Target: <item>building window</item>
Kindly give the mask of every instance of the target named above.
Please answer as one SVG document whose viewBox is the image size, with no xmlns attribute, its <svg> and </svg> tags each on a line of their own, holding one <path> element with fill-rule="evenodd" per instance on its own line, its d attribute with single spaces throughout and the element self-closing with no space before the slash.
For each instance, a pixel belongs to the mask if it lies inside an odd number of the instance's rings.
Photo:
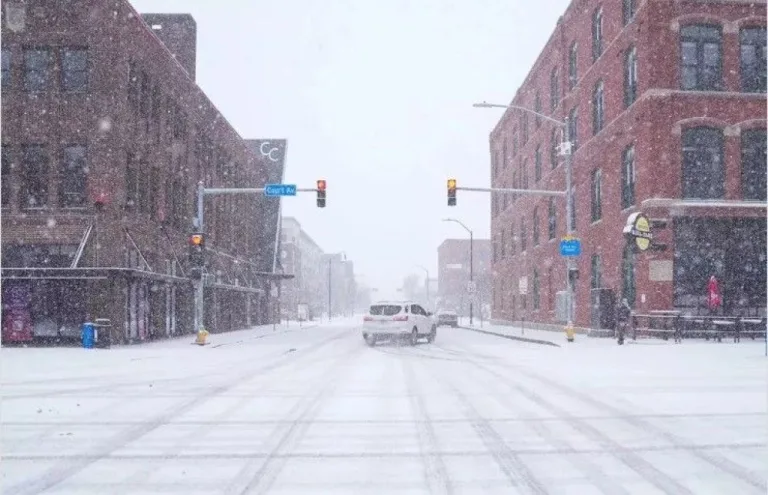
<svg viewBox="0 0 768 495">
<path fill-rule="evenodd" d="M 569 113 L 568 128 L 568 139 L 571 144 L 571 151 L 572 153 L 576 151 L 578 147 L 578 110 L 575 106 Z"/>
<path fill-rule="evenodd" d="M 500 253 L 501 259 L 505 259 L 506 257 L 506 248 L 505 231 L 501 229 L 500 234 Z"/>
<path fill-rule="evenodd" d="M 527 229 L 526 224 L 524 218 L 521 218 L 520 233 L 520 242 L 521 252 L 525 252 L 527 249 Z"/>
<path fill-rule="evenodd" d="M 151 85 L 149 76 L 146 72 L 142 71 L 140 74 L 140 82 L 139 86 L 140 90 L 139 101 L 139 111 L 141 116 L 145 117 L 149 116 L 150 110 L 150 99 L 151 95 L 150 91 Z"/>
<path fill-rule="evenodd" d="M 754 129 L 741 132 L 741 158 L 742 168 L 741 177 L 742 183 L 743 199 L 764 201 L 768 200 L 766 193 L 766 129 Z"/>
<path fill-rule="evenodd" d="M 766 27 L 751 27 L 742 29 L 740 33 L 741 82 L 742 91 L 747 92 L 766 93 Z"/>
<path fill-rule="evenodd" d="M 550 104 L 551 110 L 555 110 L 558 106 L 560 97 L 559 85 L 558 74 L 557 68 L 553 68 L 550 75 Z"/>
<path fill-rule="evenodd" d="M 510 255 L 514 256 L 516 253 L 516 242 L 514 226 L 513 224 L 511 227 L 510 225 L 509 237 L 510 251 Z"/>
<path fill-rule="evenodd" d="M 537 146 L 535 150 L 535 181 L 537 182 L 541 180 L 542 176 L 542 159 L 540 146 Z"/>
<path fill-rule="evenodd" d="M 540 286 L 538 270 L 534 268 L 533 275 L 532 288 L 533 310 L 540 310 Z"/>
<path fill-rule="evenodd" d="M 512 184 L 512 188 L 517 189 L 519 188 L 518 174 L 516 170 L 515 172 L 513 172 Z M 512 196 L 512 201 L 516 201 L 517 194 L 514 193 L 510 196 Z"/>
<path fill-rule="evenodd" d="M 555 238 L 556 234 L 556 207 L 554 198 L 550 198 L 548 208 L 548 237 L 550 240 Z"/>
<path fill-rule="evenodd" d="M 151 218 L 157 220 L 161 218 L 160 211 L 160 187 L 162 183 L 161 178 L 160 170 L 157 166 L 150 169 L 150 181 L 148 193 L 149 197 L 148 201 L 149 205 Z"/>
<path fill-rule="evenodd" d="M 1 82 L 3 91 L 11 87 L 11 53 L 9 49 L 2 49 L 0 57 L 2 68 Z"/>
<path fill-rule="evenodd" d="M 623 24 L 626 25 L 630 23 L 633 19 L 635 15 L 636 11 L 636 0 L 622 0 L 623 6 L 622 10 L 623 18 Z"/>
<path fill-rule="evenodd" d="M 602 288 L 602 283 L 601 276 L 602 278 L 601 258 L 599 254 L 593 254 L 591 258 L 591 288 L 593 289 Z"/>
<path fill-rule="evenodd" d="M 603 13 L 601 8 L 599 8 L 594 11 L 592 19 L 592 49 L 593 61 L 595 61 L 602 55 L 603 49 Z"/>
<path fill-rule="evenodd" d="M 533 216 L 532 220 L 533 224 L 532 231 L 532 238 L 533 246 L 539 246 L 539 220 L 538 207 L 534 207 Z"/>
<path fill-rule="evenodd" d="M 550 140 L 550 155 L 551 169 L 555 169 L 558 165 L 558 145 L 560 144 L 558 140 L 558 129 L 554 127 L 551 131 Z"/>
<path fill-rule="evenodd" d="M 10 205 L 11 199 L 11 166 L 10 147 L 6 145 L 2 145 L 2 151 L 1 155 L 2 159 L 2 175 L 0 178 L 0 198 L 2 203 L 2 207 L 6 207 Z"/>
<path fill-rule="evenodd" d="M 591 222 L 599 221 L 602 217 L 602 173 L 600 169 L 593 171 L 591 179 Z"/>
<path fill-rule="evenodd" d="M 47 151 L 44 145 L 33 144 L 22 146 L 22 175 L 21 204 L 22 208 L 40 208 L 48 206 L 49 178 L 49 159 Z"/>
<path fill-rule="evenodd" d="M 498 173 L 498 165 L 499 159 L 498 161 L 498 156 L 495 156 L 496 159 L 492 159 L 492 175 L 494 178 L 497 177 Z"/>
<path fill-rule="evenodd" d="M 65 48 L 62 52 L 62 69 L 61 77 L 62 89 L 67 92 L 82 92 L 87 90 L 88 82 L 88 50 L 85 48 Z"/>
<path fill-rule="evenodd" d="M 540 94 L 537 90 L 535 97 L 534 104 L 534 109 L 538 114 L 542 114 L 542 107 Z M 535 125 L 537 129 L 541 126 L 542 120 L 541 115 L 535 115 Z"/>
<path fill-rule="evenodd" d="M 593 120 L 593 134 L 596 135 L 603 129 L 605 117 L 604 114 L 604 85 L 602 81 L 599 81 L 594 88 L 592 100 Z"/>
<path fill-rule="evenodd" d="M 704 25 L 691 25 L 681 28 L 681 53 L 682 59 L 681 90 L 719 90 L 722 86 L 722 35 L 720 26 Z"/>
<path fill-rule="evenodd" d="M 526 157 L 522 162 L 521 179 L 521 183 L 522 181 L 521 188 L 524 189 L 528 189 L 529 187 L 528 161 Z"/>
<path fill-rule="evenodd" d="M 502 163 L 502 168 L 507 168 L 508 164 L 508 151 L 507 140 L 505 137 L 502 144 L 502 153 L 503 159 L 501 163 Z"/>
<path fill-rule="evenodd" d="M 631 244 L 626 244 L 623 250 L 622 257 L 622 286 L 621 297 L 627 300 L 628 304 L 633 308 L 635 301 L 635 258 L 634 249 Z"/>
<path fill-rule="evenodd" d="M 126 207 L 132 207 L 138 204 L 139 198 L 139 189 L 138 184 L 139 176 L 137 168 L 137 163 L 133 154 L 128 152 L 127 156 L 125 180 L 126 181 L 125 190 L 126 195 L 125 202 Z"/>
<path fill-rule="evenodd" d="M 516 127 L 513 131 L 512 138 L 512 157 L 516 156 L 518 152 L 519 141 L 518 136 L 518 131 Z"/>
<path fill-rule="evenodd" d="M 635 47 L 631 47 L 626 53 L 625 57 L 624 78 L 624 102 L 626 108 L 630 106 L 637 100 L 637 53 Z"/>
<path fill-rule="evenodd" d="M 629 208 L 635 204 L 635 183 L 636 179 L 635 162 L 635 152 L 634 145 L 631 145 L 622 152 L 622 202 L 621 204 L 623 209 Z"/>
<path fill-rule="evenodd" d="M 529 121 L 527 112 L 523 112 L 520 118 L 521 140 L 521 145 L 525 145 L 528 141 L 529 137 Z"/>
<path fill-rule="evenodd" d="M 25 72 L 24 87 L 27 92 L 38 92 L 47 90 L 50 83 L 52 71 L 52 60 L 51 51 L 47 48 L 32 48 L 24 50 L 24 58 Z"/>
<path fill-rule="evenodd" d="M 683 198 L 690 199 L 722 199 L 725 194 L 725 172 L 723 152 L 724 146 L 722 129 L 700 127 L 685 130 L 682 137 L 683 151 L 683 161 L 682 180 Z"/>
<path fill-rule="evenodd" d="M 578 68 L 577 64 L 578 50 L 578 46 L 576 42 L 573 42 L 570 48 L 569 53 L 569 90 L 573 90 L 576 86 L 578 82 Z"/>
<path fill-rule="evenodd" d="M 502 212 L 506 210 L 508 206 L 509 196 L 508 194 L 502 194 L 503 198 L 502 202 L 503 206 Z"/>
<path fill-rule="evenodd" d="M 75 208 L 87 206 L 87 179 L 88 171 L 86 157 L 86 147 L 82 145 L 71 145 L 64 148 L 59 174 L 59 206 L 65 208 Z"/>
</svg>

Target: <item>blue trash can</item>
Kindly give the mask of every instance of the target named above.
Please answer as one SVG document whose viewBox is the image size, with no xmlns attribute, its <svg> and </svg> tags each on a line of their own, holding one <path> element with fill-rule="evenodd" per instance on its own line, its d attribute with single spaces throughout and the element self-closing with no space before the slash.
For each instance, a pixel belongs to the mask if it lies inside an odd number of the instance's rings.
<svg viewBox="0 0 768 495">
<path fill-rule="evenodd" d="M 87 348 L 89 349 L 94 347 L 95 337 L 95 325 L 91 322 L 85 322 L 82 326 L 81 331 L 81 335 L 83 348 Z"/>
</svg>

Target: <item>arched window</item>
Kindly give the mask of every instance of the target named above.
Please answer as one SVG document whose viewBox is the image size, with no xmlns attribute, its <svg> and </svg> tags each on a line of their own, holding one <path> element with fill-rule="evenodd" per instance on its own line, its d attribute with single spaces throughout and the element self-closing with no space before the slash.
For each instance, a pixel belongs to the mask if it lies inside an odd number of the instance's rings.
<svg viewBox="0 0 768 495">
<path fill-rule="evenodd" d="M 683 150 L 682 177 L 682 198 L 707 199 L 722 199 L 725 194 L 724 137 L 722 129 L 704 127 L 688 128 L 683 132 L 682 141 Z"/>
</svg>

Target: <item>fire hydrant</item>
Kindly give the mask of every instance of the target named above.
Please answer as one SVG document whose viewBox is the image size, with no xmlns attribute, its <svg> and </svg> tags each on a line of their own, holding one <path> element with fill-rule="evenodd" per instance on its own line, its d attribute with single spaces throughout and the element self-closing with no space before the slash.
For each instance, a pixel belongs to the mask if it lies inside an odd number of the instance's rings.
<svg viewBox="0 0 768 495">
<path fill-rule="evenodd" d="M 565 328 L 565 332 L 566 336 L 568 342 L 573 342 L 575 334 L 573 326 L 571 323 L 568 323 Z"/>
<path fill-rule="evenodd" d="M 203 328 L 202 328 L 198 331 L 196 339 L 194 343 L 198 345 L 207 345 L 207 338 L 209 334 L 209 332 Z"/>
</svg>

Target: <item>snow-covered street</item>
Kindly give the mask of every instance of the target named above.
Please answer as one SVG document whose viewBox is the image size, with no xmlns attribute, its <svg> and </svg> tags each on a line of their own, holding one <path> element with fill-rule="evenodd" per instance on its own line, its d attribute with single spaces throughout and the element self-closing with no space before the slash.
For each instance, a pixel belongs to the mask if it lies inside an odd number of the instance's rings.
<svg viewBox="0 0 768 495">
<path fill-rule="evenodd" d="M 191 338 L 106 350 L 17 348 L 2 349 L 2 494 L 91 494 L 392 493 L 683 494 L 766 493 L 766 361 L 762 343 L 649 342 L 619 347 L 609 340 L 584 339 L 559 347 L 518 342 L 461 329 L 440 329 L 435 344 L 366 346 L 354 321 L 306 328 L 282 327 L 211 336 L 211 346 L 190 346 Z"/>
</svg>

